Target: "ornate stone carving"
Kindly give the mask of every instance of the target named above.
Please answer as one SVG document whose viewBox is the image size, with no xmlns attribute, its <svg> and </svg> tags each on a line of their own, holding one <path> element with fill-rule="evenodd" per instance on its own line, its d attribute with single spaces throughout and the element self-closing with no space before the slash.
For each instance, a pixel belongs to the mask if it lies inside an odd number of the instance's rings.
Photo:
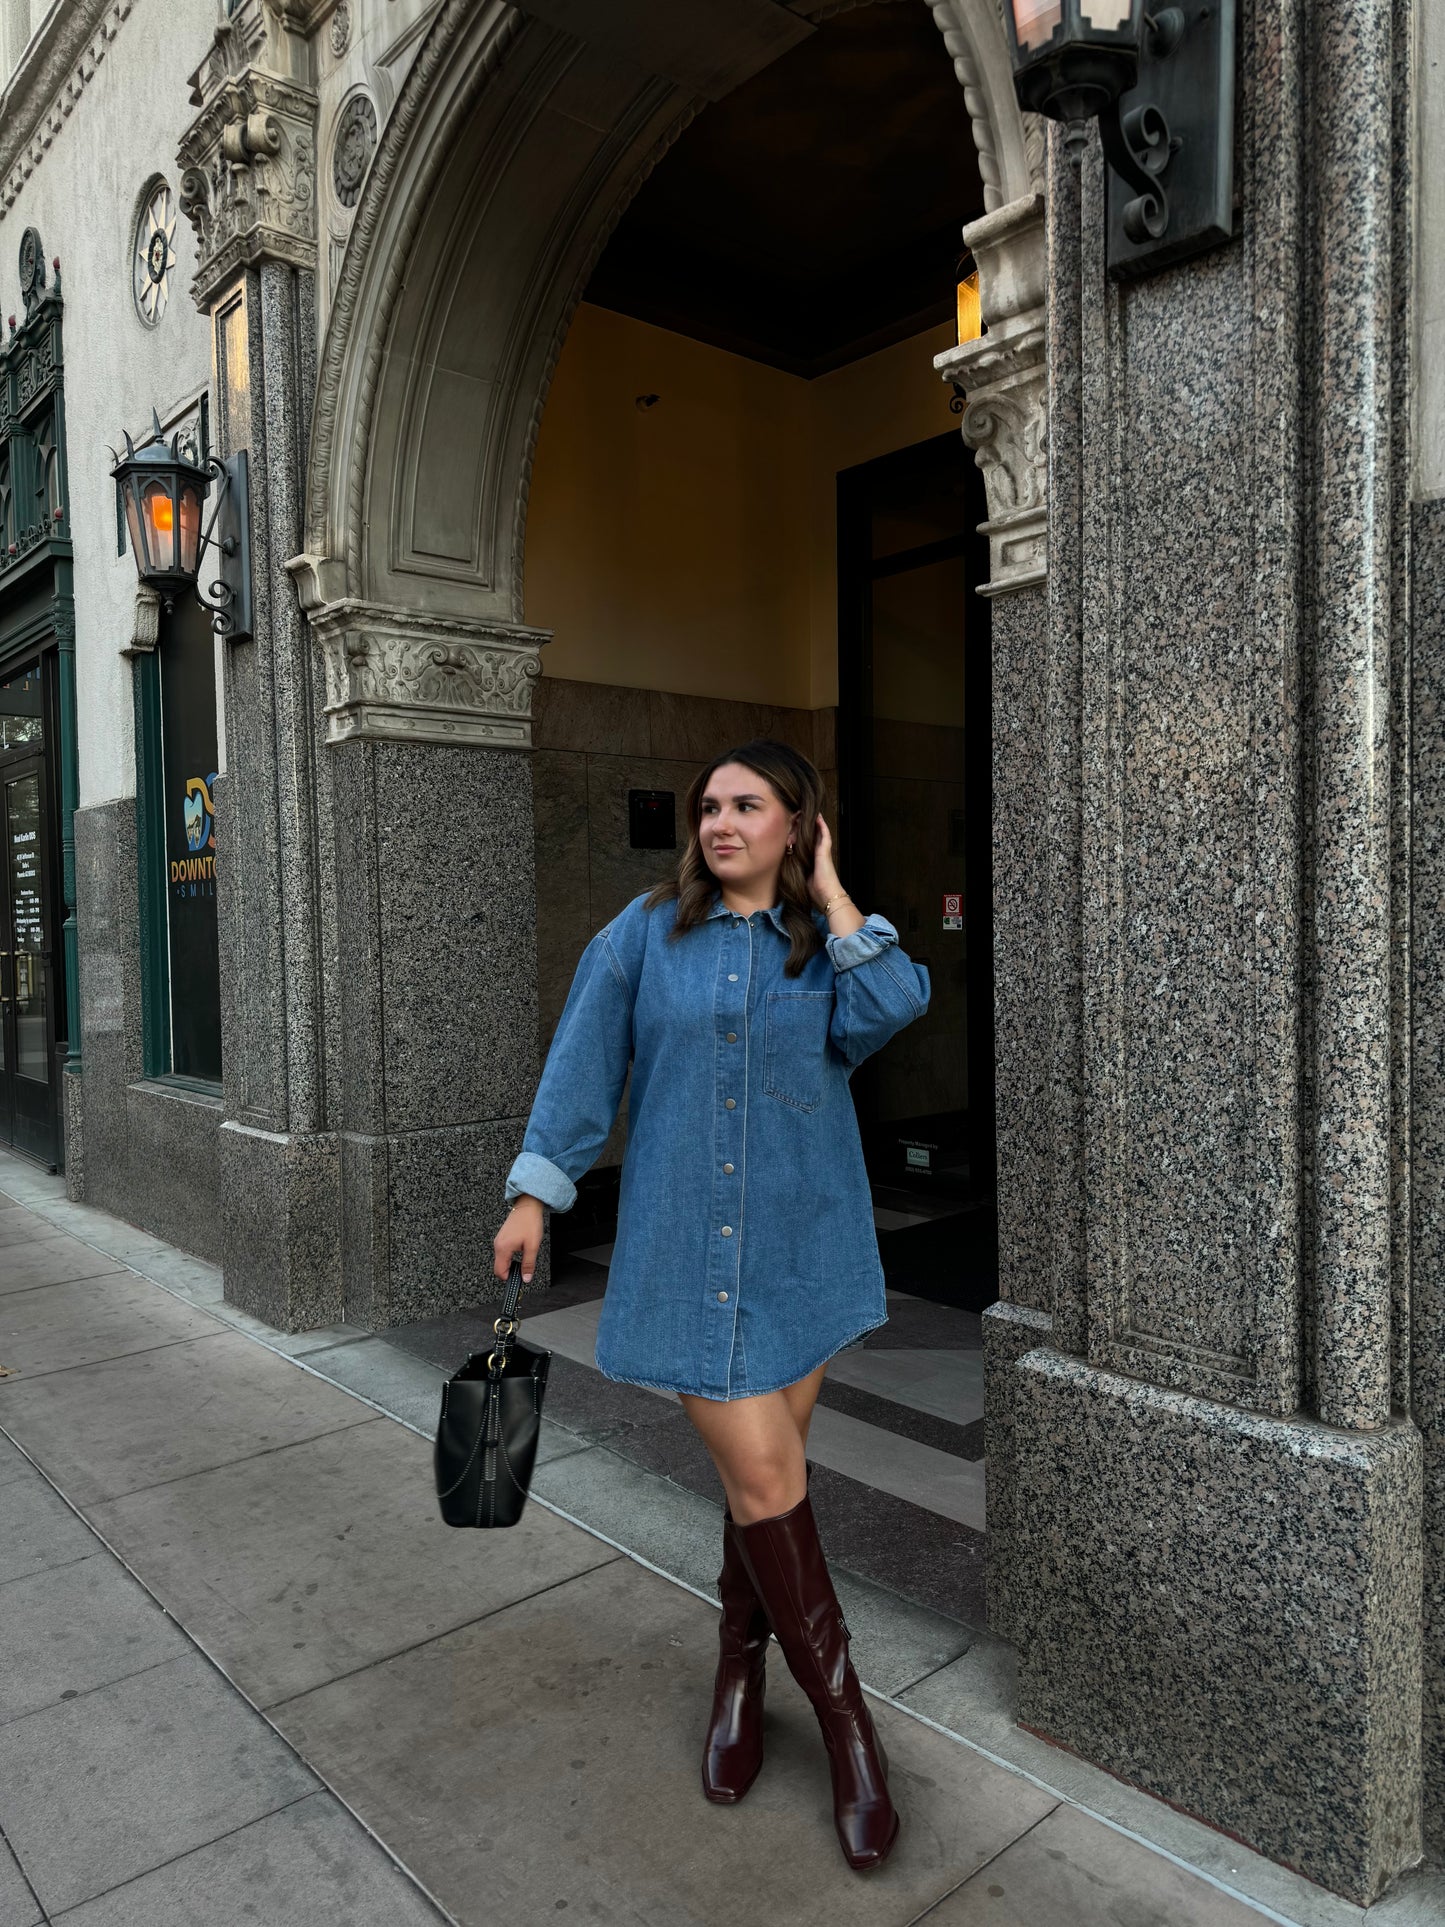
<svg viewBox="0 0 1445 1927">
<path fill-rule="evenodd" d="M 933 364 L 964 396 L 962 432 L 984 475 L 990 519 L 981 526 L 990 543 L 990 579 L 981 592 L 993 596 L 1040 582 L 1047 572 L 1047 343 L 1045 325 L 1045 264 L 1042 196 L 1030 195 L 993 212 L 962 230 L 979 268 L 981 309 L 988 333 L 936 357 Z"/>
<path fill-rule="evenodd" d="M 343 207 L 352 208 L 358 199 L 366 170 L 376 146 L 377 134 L 376 109 L 366 93 L 358 93 L 348 101 L 339 119 L 333 152 L 333 185 L 337 200 Z"/>
<path fill-rule="evenodd" d="M 203 311 L 241 268 L 267 258 L 315 269 L 317 253 L 316 174 L 316 94 L 297 76 L 305 71 L 303 52 L 289 23 L 256 0 L 244 0 L 218 27 L 211 49 L 192 79 L 193 101 L 201 110 L 183 137 L 177 153 L 182 172 L 178 203 L 195 228 L 199 268 L 191 292 Z"/>
<path fill-rule="evenodd" d="M 1013 88 L 1011 66 L 998 0 L 929 0 L 930 8 L 953 62 L 969 113 L 985 195 L 985 210 L 991 213 L 1028 191 L 1042 192 L 1044 164 L 1044 128 L 1039 116 L 1021 114 Z"/>
<path fill-rule="evenodd" d="M 302 557 L 290 564 L 323 654 L 326 686 L 326 741 L 337 743 L 355 739 L 445 743 L 524 748 L 531 743 L 531 689 L 541 671 L 540 650 L 551 632 L 507 623 L 440 616 L 351 599 L 333 603 L 309 603 L 309 595 L 321 571 L 314 558 Z"/>
<path fill-rule="evenodd" d="M 119 650 L 122 656 L 132 658 L 140 654 L 153 653 L 158 645 L 161 603 L 158 593 L 142 584 L 137 586 L 134 607 L 134 621 L 131 635 Z"/>
<path fill-rule="evenodd" d="M 347 0 L 339 0 L 331 19 L 329 35 L 332 52 L 338 59 L 344 55 L 350 43 L 351 35 L 351 11 Z"/>
<path fill-rule="evenodd" d="M 954 378 L 964 381 L 968 398 L 961 431 L 984 473 L 990 518 L 982 526 L 990 541 L 990 580 L 983 592 L 994 596 L 1042 580 L 1047 573 L 1047 402 L 1045 333 L 1041 324 L 991 351 L 987 338 L 969 347 L 984 350 L 968 359 Z"/>
</svg>

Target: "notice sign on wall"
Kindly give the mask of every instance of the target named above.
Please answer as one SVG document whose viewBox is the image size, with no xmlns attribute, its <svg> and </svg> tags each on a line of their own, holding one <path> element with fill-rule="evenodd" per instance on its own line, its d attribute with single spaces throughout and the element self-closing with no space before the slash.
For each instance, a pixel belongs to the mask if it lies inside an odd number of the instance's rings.
<svg viewBox="0 0 1445 1927">
<path fill-rule="evenodd" d="M 961 931 L 963 927 L 963 894 L 946 892 L 943 895 L 943 921 L 942 926 L 945 931 L 954 930 Z"/>
</svg>

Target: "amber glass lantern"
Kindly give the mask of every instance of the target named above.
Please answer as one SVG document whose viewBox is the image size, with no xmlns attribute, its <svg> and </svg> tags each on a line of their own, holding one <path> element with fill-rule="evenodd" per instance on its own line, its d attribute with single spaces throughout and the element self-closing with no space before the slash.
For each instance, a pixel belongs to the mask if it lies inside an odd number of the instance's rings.
<svg viewBox="0 0 1445 1927">
<path fill-rule="evenodd" d="M 180 453 L 177 437 L 167 444 L 157 424 L 153 438 L 137 449 L 127 435 L 126 454 L 111 471 L 120 489 L 131 546 L 140 580 L 169 601 L 179 592 L 196 584 L 199 564 L 202 508 L 210 483 L 209 473 Z"/>
<path fill-rule="evenodd" d="M 1106 110 L 1137 82 L 1139 53 L 1145 22 L 1145 0 L 1003 0 L 1003 10 L 1013 63 L 1016 89 L 1021 106 L 1069 124 L 1071 142 L 1084 140 L 1084 124 Z"/>
</svg>

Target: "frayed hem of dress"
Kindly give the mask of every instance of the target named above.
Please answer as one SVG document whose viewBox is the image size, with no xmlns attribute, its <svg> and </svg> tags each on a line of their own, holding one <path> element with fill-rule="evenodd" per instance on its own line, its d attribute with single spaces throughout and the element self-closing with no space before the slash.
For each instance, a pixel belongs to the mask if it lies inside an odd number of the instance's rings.
<svg viewBox="0 0 1445 1927">
<path fill-rule="evenodd" d="M 889 1321 L 886 1312 L 883 1317 L 867 1323 L 835 1343 L 830 1350 L 801 1372 L 772 1383 L 749 1388 L 747 1392 L 722 1397 L 698 1389 L 692 1385 L 610 1371 L 594 1357 L 594 1364 L 600 1374 L 611 1381 L 708 1399 L 712 1402 L 736 1402 L 743 1398 L 759 1396 L 784 1389 L 800 1381 L 862 1338 L 883 1327 Z"/>
</svg>

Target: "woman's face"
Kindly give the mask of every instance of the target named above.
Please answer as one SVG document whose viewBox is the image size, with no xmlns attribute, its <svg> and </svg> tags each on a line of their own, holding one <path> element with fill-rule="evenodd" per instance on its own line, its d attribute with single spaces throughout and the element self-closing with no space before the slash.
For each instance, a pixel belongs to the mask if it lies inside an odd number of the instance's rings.
<svg viewBox="0 0 1445 1927">
<path fill-rule="evenodd" d="M 719 881 L 745 889 L 775 880 L 789 838 L 795 834 L 797 812 L 790 812 L 765 779 L 742 764 L 730 763 L 717 767 L 708 781 L 700 806 L 699 838 L 705 861 Z"/>
</svg>

